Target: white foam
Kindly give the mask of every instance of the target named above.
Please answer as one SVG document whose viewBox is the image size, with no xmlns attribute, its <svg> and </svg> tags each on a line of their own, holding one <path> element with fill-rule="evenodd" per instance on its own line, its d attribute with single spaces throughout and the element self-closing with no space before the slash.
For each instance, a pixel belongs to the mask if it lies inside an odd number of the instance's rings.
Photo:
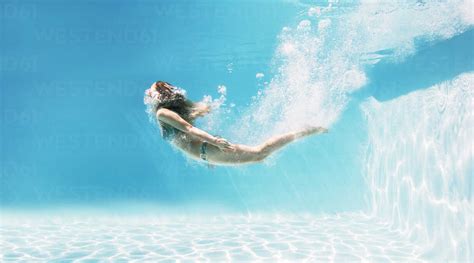
<svg viewBox="0 0 474 263">
<path fill-rule="evenodd" d="M 299 30 L 303 31 L 307 31 L 311 29 L 311 21 L 307 20 L 302 20 L 299 24 L 297 28 Z"/>
<path fill-rule="evenodd" d="M 331 20 L 329 19 L 322 19 L 318 24 L 318 31 L 320 31 L 320 32 L 324 30 L 330 26 L 331 22 Z"/>
<path fill-rule="evenodd" d="M 295 30 L 288 26 L 282 29 L 274 58 L 276 62 L 275 74 L 261 94 L 257 95 L 234 128 L 234 139 L 243 142 L 258 142 L 272 134 L 298 129 L 306 125 L 329 126 L 336 122 L 349 101 L 349 94 L 365 85 L 368 81 L 364 71 L 365 64 L 375 64 L 383 59 L 401 60 L 416 51 L 414 41 L 421 38 L 430 41 L 448 38 L 463 32 L 473 23 L 472 14 L 468 8 L 472 6 L 469 0 L 449 1 L 430 1 L 424 4 L 417 1 L 407 1 L 397 2 L 368 0 L 354 6 L 344 5 L 335 2 L 321 10 L 321 15 L 316 16 L 318 6 L 308 7 L 308 17 L 301 20 Z M 376 54 L 382 50 L 392 50 L 391 56 Z"/>
<path fill-rule="evenodd" d="M 317 16 L 321 15 L 321 8 L 319 7 L 313 7 L 309 8 L 308 12 L 308 16 Z"/>
<path fill-rule="evenodd" d="M 210 106 L 211 112 L 202 119 L 203 124 L 203 128 L 208 131 L 216 132 L 221 125 L 222 127 L 223 120 L 223 116 L 229 112 L 231 108 L 225 107 L 227 91 L 227 87 L 224 85 L 218 85 L 217 90 L 219 97 L 214 99 L 211 95 L 205 95 L 201 101 Z"/>
</svg>

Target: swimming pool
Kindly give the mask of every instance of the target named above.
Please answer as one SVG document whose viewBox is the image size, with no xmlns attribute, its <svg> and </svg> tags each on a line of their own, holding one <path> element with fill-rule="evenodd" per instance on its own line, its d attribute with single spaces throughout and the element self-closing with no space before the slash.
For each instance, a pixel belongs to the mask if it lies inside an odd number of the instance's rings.
<svg viewBox="0 0 474 263">
<path fill-rule="evenodd" d="M 0 251 L 3 261 L 197 261 L 362 261 L 375 262 L 472 261 L 472 185 L 472 159 L 474 58 L 473 3 L 461 0 L 432 2 L 410 1 L 177 1 L 172 3 L 92 1 L 70 4 L 55 1 L 1 2 L 1 22 L 2 144 Z M 143 91 L 158 78 L 186 89 L 189 97 L 198 101 L 204 97 L 214 105 L 214 111 L 197 125 L 234 142 L 255 144 L 272 135 L 312 125 L 329 127 L 330 133 L 305 139 L 282 150 L 262 164 L 239 167 L 210 167 L 188 159 L 163 141 L 144 113 Z"/>
</svg>

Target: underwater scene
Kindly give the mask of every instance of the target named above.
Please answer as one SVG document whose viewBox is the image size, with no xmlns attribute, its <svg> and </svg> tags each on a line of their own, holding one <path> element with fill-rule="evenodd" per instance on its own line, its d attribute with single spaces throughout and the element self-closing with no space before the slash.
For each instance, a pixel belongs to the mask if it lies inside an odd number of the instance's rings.
<svg viewBox="0 0 474 263">
<path fill-rule="evenodd" d="M 1 169 L 0 174 L 0 262 L 473 262 L 474 25 L 474 2 L 470 0 L 421 1 L 335 0 L 197 0 L 159 1 L 145 0 L 25 1 L 5 0 L 0 2 Z M 166 90 L 179 93 L 189 103 L 199 101 L 205 108 L 192 123 L 182 111 L 164 105 Z M 198 139 L 189 142 L 163 139 L 168 131 Z M 285 136 L 314 126 L 324 132 L 301 137 Z M 265 147 L 272 150 L 262 159 L 253 156 Z M 232 159 L 236 156 L 259 161 L 245 163 Z M 163 122 L 175 127 L 165 131 Z"/>
</svg>

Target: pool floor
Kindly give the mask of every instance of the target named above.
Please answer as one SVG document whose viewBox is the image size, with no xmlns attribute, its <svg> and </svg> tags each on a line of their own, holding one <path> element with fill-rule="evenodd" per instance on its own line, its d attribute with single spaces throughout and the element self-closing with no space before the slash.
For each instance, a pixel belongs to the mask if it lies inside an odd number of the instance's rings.
<svg viewBox="0 0 474 263">
<path fill-rule="evenodd" d="M 318 261 L 339 262 L 355 261 L 388 262 L 421 262 L 421 247 L 409 242 L 402 234 L 390 230 L 389 226 L 359 213 L 345 213 L 336 215 L 250 215 L 223 215 L 211 217 L 185 216 L 115 216 L 111 215 L 89 216 L 63 216 L 15 217 L 2 216 L 0 228 L 0 251 L 2 261 L 10 261 L 95 262 L 99 261 L 128 262 L 174 262 L 178 260 L 182 262 L 247 261 L 287 261 L 310 262 Z"/>
</svg>

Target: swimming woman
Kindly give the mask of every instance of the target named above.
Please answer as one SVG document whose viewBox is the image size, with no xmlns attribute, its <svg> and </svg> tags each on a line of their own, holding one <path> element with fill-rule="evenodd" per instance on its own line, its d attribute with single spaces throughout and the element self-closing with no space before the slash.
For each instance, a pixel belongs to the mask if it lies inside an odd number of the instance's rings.
<svg viewBox="0 0 474 263">
<path fill-rule="evenodd" d="M 202 102 L 195 103 L 186 98 L 183 90 L 163 81 L 157 81 L 150 86 L 145 92 L 144 102 L 147 107 L 147 111 L 160 126 L 163 138 L 167 139 L 193 159 L 202 160 L 215 165 L 234 165 L 261 162 L 272 153 L 291 142 L 309 135 L 321 133 L 325 133 L 329 130 L 321 127 L 312 127 L 299 131 L 276 136 L 269 139 L 262 144 L 257 146 L 250 146 L 239 144 L 232 144 L 225 139 L 220 137 L 211 135 L 204 131 L 198 128 L 193 126 L 194 120 L 205 115 L 210 112 L 210 107 Z"/>
</svg>

